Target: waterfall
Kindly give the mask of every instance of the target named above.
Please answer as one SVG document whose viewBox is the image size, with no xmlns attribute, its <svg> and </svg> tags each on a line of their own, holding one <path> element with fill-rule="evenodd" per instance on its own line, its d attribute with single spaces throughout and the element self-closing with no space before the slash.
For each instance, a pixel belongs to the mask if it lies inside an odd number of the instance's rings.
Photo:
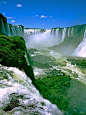
<svg viewBox="0 0 86 115">
<path fill-rule="evenodd" d="M 6 34 L 6 32 L 4 24 L 2 18 L 1 21 L 1 27 L 2 29 L 1 30 L 3 34 Z"/>
<path fill-rule="evenodd" d="M 85 57 L 86 57 L 86 29 L 85 29 L 83 41 L 80 43 L 72 55 L 74 56 Z"/>
<path fill-rule="evenodd" d="M 56 36 L 58 39 L 59 35 L 59 29 L 60 28 L 56 29 Z"/>
<path fill-rule="evenodd" d="M 73 34 L 73 26 L 72 28 L 68 28 L 68 37 L 72 36 L 71 37 L 74 35 Z"/>
<path fill-rule="evenodd" d="M 36 115 L 34 114 L 41 115 L 62 115 L 62 112 L 58 109 L 56 105 L 50 103 L 48 100 L 44 99 L 43 98 L 39 93 L 39 91 L 33 86 L 31 81 L 29 77 L 27 77 L 25 73 L 21 71 L 16 68 L 10 67 L 5 67 L 1 65 L 0 66 L 0 79 L 1 77 L 0 82 L 0 115 L 6 115 L 8 112 L 9 110 L 9 114 L 16 115 L 21 115 L 19 114 L 26 115 L 31 114 Z"/>
<path fill-rule="evenodd" d="M 84 36 L 83 40 L 86 40 L 86 30 L 85 28 Z"/>
<path fill-rule="evenodd" d="M 73 35 L 73 28 L 72 26 L 71 33 L 71 38 Z"/>
<path fill-rule="evenodd" d="M 22 35 L 23 35 L 22 31 L 22 27 L 21 26 L 17 26 L 19 27 L 19 34 Z"/>
<path fill-rule="evenodd" d="M 17 27 L 16 31 L 18 36 L 23 36 L 23 31 L 21 26 L 19 25 L 17 26 L 15 27 Z"/>
<path fill-rule="evenodd" d="M 35 35 L 40 33 L 41 29 L 24 29 L 24 33 L 28 36 L 35 34 Z"/>
<path fill-rule="evenodd" d="M 55 35 L 55 30 L 53 28 L 51 34 L 54 35 Z"/>
<path fill-rule="evenodd" d="M 12 36 L 16 36 L 15 26 L 10 27 L 12 28 Z"/>
<path fill-rule="evenodd" d="M 29 35 L 30 31 L 29 29 L 24 29 L 25 31 L 24 32 L 26 36 L 25 35 L 25 40 L 28 48 L 36 48 L 41 49 L 39 48 L 43 49 L 44 48 L 45 49 L 47 47 L 51 47 L 55 45 L 58 45 L 61 41 L 59 37 L 55 35 L 57 35 L 59 34 L 59 31 L 58 33 L 59 29 L 56 30 L 56 33 L 54 29 L 50 30 L 52 29 L 46 29 L 46 31 L 44 32 L 39 32 L 36 34 L 30 34 Z M 64 28 L 63 35 L 63 39 L 64 39 L 66 31 L 65 30 Z"/>
<path fill-rule="evenodd" d="M 68 28 L 68 38 L 70 35 L 70 28 Z"/>
<path fill-rule="evenodd" d="M 11 36 L 10 28 L 8 22 L 7 24 L 7 35 L 10 36 Z"/>
<path fill-rule="evenodd" d="M 62 29 L 62 38 L 61 42 L 63 42 L 65 38 L 66 34 L 66 28 Z"/>
</svg>

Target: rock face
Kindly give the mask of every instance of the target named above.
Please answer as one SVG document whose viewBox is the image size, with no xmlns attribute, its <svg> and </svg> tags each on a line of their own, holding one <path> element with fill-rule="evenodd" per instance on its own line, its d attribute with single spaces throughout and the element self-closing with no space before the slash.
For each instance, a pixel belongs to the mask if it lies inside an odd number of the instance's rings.
<svg viewBox="0 0 86 115">
<path fill-rule="evenodd" d="M 24 34 L 24 26 L 20 25 L 12 25 L 7 23 L 7 21 L 6 17 L 4 17 L 1 13 L 0 16 L 0 33 L 4 34 L 8 36 L 22 36 L 23 38 Z"/>
</svg>

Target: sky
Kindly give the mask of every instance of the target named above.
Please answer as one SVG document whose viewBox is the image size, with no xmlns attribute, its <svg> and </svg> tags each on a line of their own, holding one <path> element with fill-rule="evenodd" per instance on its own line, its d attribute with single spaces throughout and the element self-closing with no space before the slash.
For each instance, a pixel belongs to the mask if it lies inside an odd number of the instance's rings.
<svg viewBox="0 0 86 115">
<path fill-rule="evenodd" d="M 57 27 L 68 27 L 76 25 L 86 24 L 86 0 L 0 0 L 0 13 L 2 13 L 7 19 L 8 23 L 15 25 L 22 25 L 26 28 L 38 28 L 49 29 Z"/>
</svg>

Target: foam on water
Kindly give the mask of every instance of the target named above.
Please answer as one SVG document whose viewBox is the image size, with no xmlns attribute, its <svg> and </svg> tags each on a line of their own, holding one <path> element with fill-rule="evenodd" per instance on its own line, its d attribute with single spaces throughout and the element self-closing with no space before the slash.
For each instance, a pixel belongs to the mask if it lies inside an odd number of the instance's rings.
<svg viewBox="0 0 86 115">
<path fill-rule="evenodd" d="M 62 112 L 58 109 L 56 105 L 52 104 L 47 100 L 43 99 L 43 98 L 39 93 L 37 89 L 33 86 L 31 80 L 27 77 L 25 73 L 15 68 L 11 67 L 7 68 L 9 67 L 4 67 L 0 65 L 0 114 L 2 115 L 6 115 L 8 113 L 12 115 L 17 115 L 21 114 L 24 115 L 24 114 L 26 115 L 30 114 L 47 115 L 62 115 Z M 6 111 L 7 109 L 5 108 L 11 108 L 11 110 L 7 111 Z M 14 102 L 15 100 L 15 104 Z M 12 107 L 13 105 L 13 109 Z"/>
</svg>

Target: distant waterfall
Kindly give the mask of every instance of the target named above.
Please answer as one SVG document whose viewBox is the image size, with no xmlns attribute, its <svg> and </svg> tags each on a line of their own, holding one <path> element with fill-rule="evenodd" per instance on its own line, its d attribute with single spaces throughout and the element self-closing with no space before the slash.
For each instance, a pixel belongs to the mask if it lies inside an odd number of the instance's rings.
<svg viewBox="0 0 86 115">
<path fill-rule="evenodd" d="M 66 28 L 62 29 L 62 38 L 61 42 L 63 42 L 65 38 L 66 34 Z"/>
<path fill-rule="evenodd" d="M 68 28 L 68 37 L 72 37 L 73 35 L 73 26 L 72 28 Z"/>
<path fill-rule="evenodd" d="M 59 28 L 55 29 L 50 30 L 52 29 L 47 29 L 43 32 L 40 31 L 42 30 L 38 31 L 39 30 L 35 31 L 38 33 L 36 34 L 32 33 L 32 34 L 29 33 L 34 32 L 34 29 L 24 29 L 25 37 L 24 36 L 27 46 L 27 48 L 36 48 L 40 49 L 41 47 L 41 49 L 49 47 L 54 47 L 52 46 L 57 45 L 61 43 L 61 40 L 64 40 L 66 33 L 66 29 L 67 28 L 63 29 L 62 35 L 63 33 L 63 36 L 61 36 L 61 33 Z"/>
<path fill-rule="evenodd" d="M 16 36 L 16 33 L 15 26 L 12 26 L 12 35 L 15 36 Z"/>
<path fill-rule="evenodd" d="M 6 34 L 6 32 L 4 24 L 2 18 L 1 20 L 1 24 L 2 30 L 1 28 L 2 33 Z"/>
<path fill-rule="evenodd" d="M 24 36 L 24 26 L 20 25 L 17 26 L 17 25 L 8 24 L 7 21 L 3 21 L 3 19 L 1 19 L 0 24 L 0 31 L 4 34 L 8 36 Z"/>
<path fill-rule="evenodd" d="M 73 55 L 81 57 L 86 57 L 86 29 L 85 29 L 83 41 L 82 41 L 74 52 Z"/>
<path fill-rule="evenodd" d="M 41 33 L 41 30 L 43 29 L 24 29 L 24 32 L 26 36 L 34 35 L 35 33 L 35 35 Z"/>
<path fill-rule="evenodd" d="M 68 28 L 68 38 L 70 35 L 70 28 Z"/>
<path fill-rule="evenodd" d="M 60 28 L 56 29 L 56 35 L 58 38 L 59 34 L 59 29 Z"/>
<path fill-rule="evenodd" d="M 10 28 L 8 22 L 7 25 L 7 35 L 10 36 L 11 36 L 11 33 Z"/>
<path fill-rule="evenodd" d="M 24 31 L 23 31 L 21 26 L 18 26 L 19 35 L 22 36 L 24 36 Z"/>
<path fill-rule="evenodd" d="M 71 38 L 73 35 L 73 28 L 72 26 L 71 33 Z"/>
</svg>

